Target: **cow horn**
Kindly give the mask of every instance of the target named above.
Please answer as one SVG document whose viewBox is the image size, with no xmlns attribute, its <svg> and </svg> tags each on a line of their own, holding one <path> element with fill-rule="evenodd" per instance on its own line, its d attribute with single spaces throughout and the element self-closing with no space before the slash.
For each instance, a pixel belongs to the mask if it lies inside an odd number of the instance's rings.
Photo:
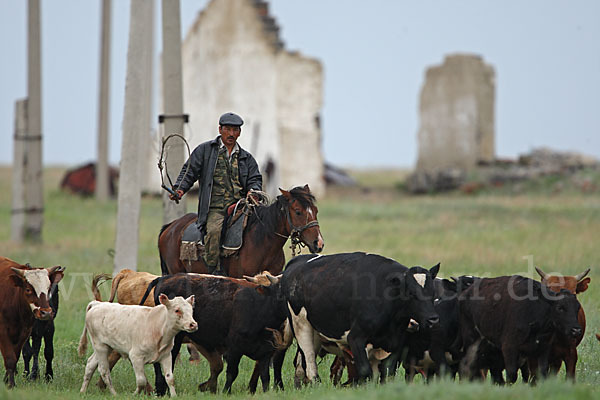
<svg viewBox="0 0 600 400">
<path fill-rule="evenodd" d="M 535 268 L 536 270 L 541 277 L 543 279 L 547 279 L 547 274 L 543 272 L 540 268 L 536 267 Z"/>
<path fill-rule="evenodd" d="M 577 282 L 578 282 L 584 278 L 590 271 L 590 268 L 588 268 L 588 269 L 580 274 L 576 275 L 575 278 Z"/>
<path fill-rule="evenodd" d="M 271 283 L 273 285 L 278 284 L 281 278 L 281 275 L 276 276 L 272 276 L 271 274 L 267 275 L 266 275 L 268 279 Z"/>
<path fill-rule="evenodd" d="M 252 283 L 258 284 L 257 278 L 249 276 L 243 275 L 243 278 Z"/>
<path fill-rule="evenodd" d="M 24 278 L 25 278 L 24 272 L 23 270 L 12 267 L 10 268 L 18 275 Z"/>
</svg>

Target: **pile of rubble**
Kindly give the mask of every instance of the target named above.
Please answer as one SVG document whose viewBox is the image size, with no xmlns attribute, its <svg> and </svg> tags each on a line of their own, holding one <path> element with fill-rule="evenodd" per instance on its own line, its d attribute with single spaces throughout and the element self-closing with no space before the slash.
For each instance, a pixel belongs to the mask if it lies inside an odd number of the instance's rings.
<svg viewBox="0 0 600 400">
<path fill-rule="evenodd" d="M 415 172 L 407 179 L 407 188 L 412 193 L 432 193 L 452 190 L 464 187 L 469 188 L 475 186 L 501 186 L 505 184 L 534 180 L 544 176 L 556 175 L 567 176 L 584 169 L 600 169 L 600 164 L 598 160 L 589 156 L 573 152 L 560 152 L 545 148 L 539 148 L 520 156 L 515 160 L 498 159 L 491 163 L 480 163 L 475 171 L 469 172 L 454 168 L 446 169 L 433 172 Z M 474 181 L 472 175 L 476 176 Z"/>
</svg>

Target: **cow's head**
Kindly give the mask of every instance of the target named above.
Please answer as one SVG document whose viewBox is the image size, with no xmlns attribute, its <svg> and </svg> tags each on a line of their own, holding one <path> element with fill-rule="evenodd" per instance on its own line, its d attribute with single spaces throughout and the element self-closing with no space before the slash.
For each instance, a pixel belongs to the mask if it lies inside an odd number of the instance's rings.
<svg viewBox="0 0 600 400">
<path fill-rule="evenodd" d="M 198 325 L 193 316 L 193 311 L 195 296 L 192 295 L 186 299 L 181 296 L 176 296 L 173 300 L 169 300 L 167 296 L 162 292 L 159 297 L 160 303 L 166 307 L 169 318 L 173 321 L 176 329 L 183 331 L 190 332 L 188 333 L 194 332 L 198 329 Z"/>
<path fill-rule="evenodd" d="M 456 284 L 456 289 L 458 295 L 467 289 L 476 282 L 480 280 L 481 278 L 470 275 L 461 275 L 463 276 L 455 277 L 451 277 L 451 278 Z"/>
<path fill-rule="evenodd" d="M 53 317 L 53 313 L 49 303 L 49 296 L 52 285 L 56 285 L 64 276 L 64 268 L 58 266 L 48 268 L 33 268 L 29 269 L 11 268 L 14 273 L 10 276 L 16 288 L 21 289 L 25 299 L 29 304 L 35 318 L 42 320 L 51 320 Z"/>
<path fill-rule="evenodd" d="M 556 292 L 560 291 L 561 289 L 565 289 L 574 294 L 584 292 L 587 288 L 592 278 L 584 278 L 590 272 L 590 268 L 580 274 L 573 276 L 567 276 L 547 274 L 536 266 L 536 270 L 542 279 L 542 283 L 552 290 Z"/>
<path fill-rule="evenodd" d="M 249 276 L 243 275 L 243 278 L 252 283 L 259 285 L 266 286 L 270 286 L 278 284 L 281 279 L 282 275 L 273 276 L 270 272 L 266 270 L 253 276 Z"/>
<path fill-rule="evenodd" d="M 559 333 L 565 337 L 573 340 L 581 337 L 582 333 L 582 328 L 578 321 L 577 317 L 580 307 L 581 307 L 575 295 L 565 289 L 561 289 L 558 293 L 551 292 L 549 296 L 544 296 L 551 302 L 552 308 L 552 312 L 551 316 L 552 322 Z"/>
<path fill-rule="evenodd" d="M 433 279 L 437 276 L 440 267 L 439 263 L 428 270 L 418 266 L 410 268 L 406 273 L 405 282 L 406 294 L 409 301 L 409 308 L 413 318 L 417 320 L 419 324 L 427 329 L 431 329 L 439 324 L 439 315 L 435 312 L 433 303 L 435 295 Z"/>
</svg>

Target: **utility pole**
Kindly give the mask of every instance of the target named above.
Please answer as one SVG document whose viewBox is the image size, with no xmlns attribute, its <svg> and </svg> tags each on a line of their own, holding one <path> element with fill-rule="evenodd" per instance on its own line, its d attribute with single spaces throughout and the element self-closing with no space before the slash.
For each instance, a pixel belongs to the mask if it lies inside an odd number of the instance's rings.
<svg viewBox="0 0 600 400">
<path fill-rule="evenodd" d="M 110 195 L 109 190 L 108 140 L 109 103 L 110 83 L 110 45 L 111 23 L 111 0 L 102 0 L 101 35 L 100 66 L 99 95 L 98 118 L 98 125 L 97 160 L 95 172 L 96 176 L 95 196 L 98 201 L 107 201 Z"/>
<path fill-rule="evenodd" d="M 151 79 L 153 48 L 153 27 L 154 1 L 142 0 L 131 0 L 131 8 L 125 95 L 125 102 L 118 199 L 117 226 L 114 265 L 114 274 L 125 268 L 137 270 L 137 259 L 139 236 L 139 220 L 141 200 L 141 162 L 140 158 L 146 156 L 139 151 L 143 140 L 147 140 L 150 129 L 149 112 L 147 108 L 150 102 L 143 100 L 152 96 Z"/>
<path fill-rule="evenodd" d="M 187 115 L 183 115 L 182 65 L 181 51 L 180 0 L 162 0 L 162 29 L 163 33 L 162 70 L 163 104 L 164 114 L 160 116 L 159 122 L 163 123 L 163 138 L 173 133 L 184 135 L 184 122 L 187 122 Z M 185 161 L 186 154 L 185 145 L 181 139 L 175 137 L 167 141 L 168 145 L 165 149 L 166 163 L 166 170 L 172 174 L 171 178 L 175 179 Z M 177 204 L 169 199 L 168 193 L 164 192 L 162 196 L 163 202 L 163 223 L 168 223 L 184 215 L 186 211 L 185 203 L 183 199 Z"/>
<path fill-rule="evenodd" d="M 41 69 L 40 18 L 40 0 L 28 0 L 28 78 L 27 82 L 28 96 L 27 100 L 17 102 L 16 106 L 14 163 L 13 180 L 13 196 L 12 211 L 13 217 L 11 223 L 12 239 L 18 242 L 26 241 L 35 242 L 42 242 L 43 208 L 42 136 L 41 117 Z"/>
<path fill-rule="evenodd" d="M 25 203 L 27 199 L 25 190 L 26 186 L 25 177 L 25 171 L 27 164 L 27 159 L 25 151 L 27 130 L 27 99 L 17 100 L 15 107 L 14 155 L 12 173 L 12 201 L 11 224 L 11 239 L 18 243 L 24 242 L 25 237 L 26 207 Z"/>
</svg>

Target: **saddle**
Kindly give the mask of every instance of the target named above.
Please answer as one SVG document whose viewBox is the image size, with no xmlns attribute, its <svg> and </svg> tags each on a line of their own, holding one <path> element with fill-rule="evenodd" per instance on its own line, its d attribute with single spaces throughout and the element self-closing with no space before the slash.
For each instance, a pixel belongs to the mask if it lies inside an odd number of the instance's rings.
<svg viewBox="0 0 600 400">
<path fill-rule="evenodd" d="M 250 213 L 250 209 L 244 198 L 228 208 L 226 217 L 223 226 L 223 230 L 221 238 L 221 255 L 225 257 L 230 257 L 236 254 L 242 246 L 243 242 L 243 234 Z M 191 221 L 185 228 L 182 235 L 180 249 L 180 259 L 183 261 L 200 261 L 205 254 L 205 246 L 203 242 L 204 234 L 195 221 Z"/>
<path fill-rule="evenodd" d="M 182 234 L 180 249 L 180 261 L 199 261 L 205 256 L 205 246 L 203 242 L 203 233 L 199 228 L 195 220 L 192 220 L 185 228 Z"/>
<path fill-rule="evenodd" d="M 247 224 L 248 218 L 250 214 L 250 208 L 245 199 L 241 199 L 233 205 L 228 208 L 228 212 L 224 224 L 221 243 L 222 255 L 226 257 L 234 256 L 243 245 L 243 233 Z"/>
</svg>

